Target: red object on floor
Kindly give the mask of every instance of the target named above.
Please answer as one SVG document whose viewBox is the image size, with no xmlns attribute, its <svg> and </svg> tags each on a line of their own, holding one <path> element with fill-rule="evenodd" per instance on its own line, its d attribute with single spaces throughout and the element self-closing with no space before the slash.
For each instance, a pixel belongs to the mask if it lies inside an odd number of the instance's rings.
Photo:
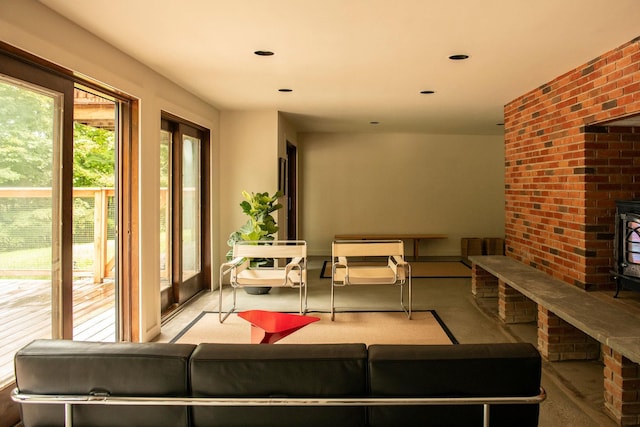
<svg viewBox="0 0 640 427">
<path fill-rule="evenodd" d="M 246 320 L 251 323 L 251 343 L 272 344 L 307 325 L 316 321 L 320 320 L 320 318 L 311 316 L 305 316 L 294 314 L 275 312 L 260 310 L 248 310 L 250 311 L 239 312 L 238 316 Z"/>
</svg>

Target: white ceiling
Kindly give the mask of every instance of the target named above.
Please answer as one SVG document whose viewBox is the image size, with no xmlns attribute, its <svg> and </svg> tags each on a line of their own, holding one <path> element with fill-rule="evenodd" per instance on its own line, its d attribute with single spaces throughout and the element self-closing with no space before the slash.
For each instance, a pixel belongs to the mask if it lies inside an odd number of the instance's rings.
<svg viewBox="0 0 640 427">
<path fill-rule="evenodd" d="M 222 110 L 253 110 L 276 109 L 285 112 L 301 131 L 376 131 L 481 134 L 502 134 L 503 106 L 515 98 L 604 53 L 640 36 L 640 0 L 629 0 L 221 0 L 40 0 L 41 2 Z M 471 56 L 467 61 L 450 61 L 448 56 L 461 53 Z M 254 50 L 273 50 L 274 56 L 262 57 L 254 55 Z M 432 90 L 436 93 L 422 96 L 421 90 Z M 280 93 L 280 88 L 291 88 L 294 92 Z"/>
</svg>

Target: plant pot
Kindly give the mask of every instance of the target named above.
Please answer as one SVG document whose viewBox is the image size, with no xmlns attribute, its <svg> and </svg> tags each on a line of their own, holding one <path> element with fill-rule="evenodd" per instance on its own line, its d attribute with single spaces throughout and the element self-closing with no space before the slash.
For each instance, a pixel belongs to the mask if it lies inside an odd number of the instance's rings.
<svg viewBox="0 0 640 427">
<path fill-rule="evenodd" d="M 254 295 L 261 295 L 269 293 L 271 289 L 271 287 L 245 287 L 243 288 L 247 294 Z"/>
</svg>

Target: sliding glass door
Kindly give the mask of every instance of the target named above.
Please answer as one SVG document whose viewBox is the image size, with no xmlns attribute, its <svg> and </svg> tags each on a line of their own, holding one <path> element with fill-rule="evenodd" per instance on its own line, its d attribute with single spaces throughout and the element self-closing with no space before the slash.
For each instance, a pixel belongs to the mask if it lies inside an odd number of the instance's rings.
<svg viewBox="0 0 640 427">
<path fill-rule="evenodd" d="M 3 383 L 13 376 L 13 353 L 34 338 L 53 338 L 56 334 L 53 327 L 54 315 L 53 297 L 60 294 L 56 285 L 60 283 L 58 258 L 59 234 L 55 232 L 56 217 L 60 207 L 56 197 L 60 189 L 59 178 L 55 170 L 62 143 L 60 125 L 62 121 L 61 113 L 64 94 L 48 88 L 0 75 L 0 290 L 2 294 L 0 301 L 0 324 L 4 325 L 0 333 L 0 379 Z"/>
<path fill-rule="evenodd" d="M 180 184 L 181 199 L 182 237 L 181 241 L 182 261 L 182 281 L 186 283 L 197 278 L 202 272 L 202 261 L 201 204 L 202 193 L 200 188 L 201 170 L 201 148 L 202 142 L 200 138 L 182 134 L 182 175 Z M 194 288 L 201 288 L 201 284 L 194 284 Z"/>
<path fill-rule="evenodd" d="M 209 225 L 208 218 L 209 192 L 208 172 L 209 168 L 208 153 L 208 132 L 174 118 L 168 119 L 162 119 L 160 180 L 161 208 L 160 214 L 161 222 L 160 234 L 161 250 L 160 269 L 163 313 L 168 313 L 204 289 L 210 287 Z"/>
</svg>

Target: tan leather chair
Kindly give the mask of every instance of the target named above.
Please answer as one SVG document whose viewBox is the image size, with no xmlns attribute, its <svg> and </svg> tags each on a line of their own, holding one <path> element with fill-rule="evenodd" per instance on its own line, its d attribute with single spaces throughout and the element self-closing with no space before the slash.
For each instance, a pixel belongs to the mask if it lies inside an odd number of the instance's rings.
<svg viewBox="0 0 640 427">
<path fill-rule="evenodd" d="M 221 265 L 219 281 L 219 319 L 221 324 L 236 308 L 236 289 L 244 287 L 285 287 L 298 288 L 300 296 L 300 315 L 306 313 L 307 307 L 307 245 L 305 241 L 274 240 L 270 241 L 239 241 L 234 244 L 232 252 L 232 260 Z M 229 312 L 223 313 L 222 306 L 222 293 L 223 279 L 228 274 L 232 292 L 233 304 Z M 270 266 L 256 264 L 259 260 L 270 260 Z"/>
<path fill-rule="evenodd" d="M 398 285 L 400 289 L 400 306 L 411 320 L 412 302 L 411 265 L 404 258 L 404 243 L 400 240 L 345 240 L 332 242 L 332 272 L 331 295 L 331 320 L 335 319 L 335 288 L 340 286 L 355 285 Z M 370 257 L 374 259 L 384 258 L 381 262 L 371 263 L 353 262 L 355 257 L 360 258 Z M 408 290 L 408 306 L 404 302 L 404 287 L 406 283 Z"/>
</svg>

